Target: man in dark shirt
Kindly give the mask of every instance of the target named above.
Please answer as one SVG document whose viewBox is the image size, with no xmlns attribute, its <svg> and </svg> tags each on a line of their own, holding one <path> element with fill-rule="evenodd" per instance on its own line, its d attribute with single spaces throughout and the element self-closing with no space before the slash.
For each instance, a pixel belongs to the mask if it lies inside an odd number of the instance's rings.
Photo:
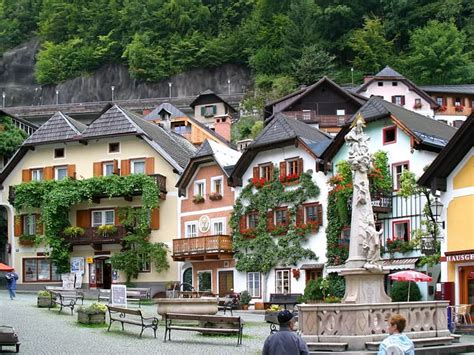
<svg viewBox="0 0 474 355">
<path fill-rule="evenodd" d="M 293 314 L 287 310 L 281 310 L 278 315 L 278 320 L 280 327 L 280 331 L 270 335 L 265 341 L 262 355 L 308 355 L 309 351 L 305 342 L 294 332 L 295 328 L 295 319 Z"/>
</svg>

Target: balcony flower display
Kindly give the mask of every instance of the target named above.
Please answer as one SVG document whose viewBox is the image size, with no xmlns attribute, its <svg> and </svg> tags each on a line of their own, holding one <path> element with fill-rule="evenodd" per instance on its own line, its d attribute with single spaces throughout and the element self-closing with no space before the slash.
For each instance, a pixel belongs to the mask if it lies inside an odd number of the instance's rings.
<svg viewBox="0 0 474 355">
<path fill-rule="evenodd" d="M 464 110 L 464 106 L 460 105 L 459 106 L 455 106 L 455 111 L 458 112 L 463 112 Z"/>
<path fill-rule="evenodd" d="M 205 201 L 204 197 L 201 195 L 195 195 L 193 198 L 193 203 L 197 204 L 202 203 Z"/>
<path fill-rule="evenodd" d="M 220 200 L 222 199 L 222 195 L 218 192 L 214 192 L 209 195 L 209 199 L 215 201 Z"/>
<path fill-rule="evenodd" d="M 264 178 L 253 178 L 252 177 L 251 182 L 257 189 L 261 188 L 265 185 L 266 181 Z"/>
<path fill-rule="evenodd" d="M 30 235 L 24 234 L 19 237 L 19 241 L 20 245 L 28 247 L 34 246 L 36 242 L 36 235 Z"/>
<path fill-rule="evenodd" d="M 392 237 L 394 238 L 387 238 L 384 250 L 387 252 L 392 254 L 396 252 L 406 253 L 411 251 L 415 249 L 414 248 L 413 244 L 408 241 L 406 241 L 402 238 Z"/>
<path fill-rule="evenodd" d="M 85 231 L 83 228 L 76 226 L 69 226 L 64 229 L 64 235 L 68 237 L 75 238 L 79 237 L 84 235 Z"/>
<path fill-rule="evenodd" d="M 285 183 L 293 182 L 299 180 L 300 175 L 296 173 L 295 173 L 287 175 L 281 176 L 280 177 L 280 182 Z"/>
<path fill-rule="evenodd" d="M 97 230 L 99 235 L 105 237 L 110 236 L 116 233 L 117 231 L 117 227 L 113 225 L 102 225 L 97 228 Z"/>
</svg>

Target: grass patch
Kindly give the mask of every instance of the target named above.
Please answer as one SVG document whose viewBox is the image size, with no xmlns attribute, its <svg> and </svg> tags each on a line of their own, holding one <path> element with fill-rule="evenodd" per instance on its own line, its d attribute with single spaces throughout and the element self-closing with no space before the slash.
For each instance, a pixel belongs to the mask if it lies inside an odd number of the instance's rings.
<svg viewBox="0 0 474 355">
<path fill-rule="evenodd" d="M 77 327 L 84 328 L 107 328 L 108 326 L 108 324 L 107 323 L 95 324 L 86 324 L 80 323 L 76 321 L 75 324 Z"/>
<path fill-rule="evenodd" d="M 268 327 L 269 325 L 270 324 L 263 321 L 261 322 L 253 321 L 244 321 L 244 329 L 247 328 Z"/>
</svg>

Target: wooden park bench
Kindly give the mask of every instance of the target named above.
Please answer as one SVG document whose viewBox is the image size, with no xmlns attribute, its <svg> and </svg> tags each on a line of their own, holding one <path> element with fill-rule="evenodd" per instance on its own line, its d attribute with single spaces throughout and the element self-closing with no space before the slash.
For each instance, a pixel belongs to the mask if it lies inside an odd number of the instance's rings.
<svg viewBox="0 0 474 355">
<path fill-rule="evenodd" d="M 49 286 L 45 286 L 45 289 L 50 292 L 63 293 L 67 294 L 68 296 L 73 297 L 75 294 L 76 304 L 80 299 L 82 306 L 84 301 L 84 296 L 83 292 L 80 291 L 75 289 L 66 289 L 59 287 Z"/>
<path fill-rule="evenodd" d="M 289 294 L 270 294 L 270 299 L 269 303 L 271 304 L 278 305 L 283 305 L 285 309 L 287 309 L 287 305 L 291 305 L 294 308 L 296 304 L 298 304 L 297 300 L 300 295 L 301 297 L 301 294 L 295 294 L 291 293 Z"/>
<path fill-rule="evenodd" d="M 51 301 L 48 310 L 56 304 L 60 306 L 59 314 L 65 306 L 71 309 L 71 315 L 73 315 L 73 311 L 75 306 L 78 299 L 82 299 L 83 303 L 83 295 L 79 295 L 75 290 L 70 290 L 66 291 L 49 291 L 51 295 Z"/>
<path fill-rule="evenodd" d="M 124 329 L 124 325 L 125 323 L 142 327 L 141 332 L 139 337 L 141 337 L 143 333 L 144 329 L 149 328 L 153 329 L 154 333 L 154 337 L 156 338 L 156 332 L 159 324 L 158 318 L 154 317 L 143 317 L 141 310 L 124 308 L 107 305 L 109 314 L 110 324 L 109 322 L 108 332 L 111 326 L 114 321 L 119 321 L 122 325 L 122 332 Z"/>
<path fill-rule="evenodd" d="M 167 342 L 167 335 L 170 342 L 171 340 L 171 330 L 194 331 L 206 334 L 237 334 L 237 346 L 242 344 L 243 324 L 241 317 L 207 315 L 193 314 L 171 313 L 167 313 L 164 315 L 165 321 L 165 329 L 164 342 Z"/>
</svg>

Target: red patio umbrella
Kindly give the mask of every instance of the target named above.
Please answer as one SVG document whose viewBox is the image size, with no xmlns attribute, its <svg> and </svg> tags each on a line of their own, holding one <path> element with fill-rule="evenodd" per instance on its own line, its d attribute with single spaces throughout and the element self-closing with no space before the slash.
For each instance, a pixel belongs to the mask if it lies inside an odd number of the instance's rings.
<svg viewBox="0 0 474 355">
<path fill-rule="evenodd" d="M 411 281 L 416 282 L 431 282 L 433 278 L 423 273 L 412 270 L 405 270 L 403 271 L 397 272 L 389 275 L 389 278 L 396 281 L 407 281 L 409 282 L 408 293 L 408 300 L 406 301 L 409 301 L 410 295 L 410 289 Z"/>
<path fill-rule="evenodd" d="M 8 272 L 13 271 L 13 268 L 5 264 L 1 263 L 0 264 L 0 272 L 5 271 L 3 272 Z"/>
</svg>

